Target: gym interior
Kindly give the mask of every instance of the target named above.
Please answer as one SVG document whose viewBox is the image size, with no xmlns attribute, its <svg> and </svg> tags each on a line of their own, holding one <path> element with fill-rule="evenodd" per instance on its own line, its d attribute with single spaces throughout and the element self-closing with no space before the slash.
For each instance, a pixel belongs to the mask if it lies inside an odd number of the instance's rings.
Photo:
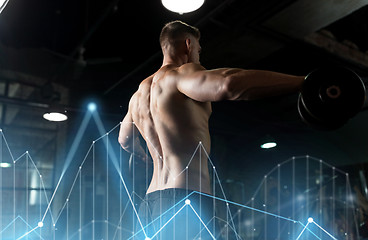
<svg viewBox="0 0 368 240">
<path fill-rule="evenodd" d="M 208 231 L 204 222 L 194 216 L 201 230 L 196 239 L 209 234 L 211 239 L 249 240 L 280 239 L 344 239 L 348 240 L 368 239 L 368 104 L 366 87 L 368 82 L 368 0 L 321 1 L 317 0 L 206 0 L 199 9 L 188 13 L 176 13 L 165 8 L 161 1 L 100 1 L 83 0 L 71 1 L 9 0 L 4 2 L 0 9 L 0 239 L 117 239 L 159 239 L 161 229 L 151 235 L 137 233 L 137 228 L 144 232 L 145 227 L 140 224 L 136 209 L 143 200 L 152 175 L 152 165 L 136 158 L 123 150 L 117 141 L 120 123 L 127 111 L 129 100 L 141 81 L 161 66 L 162 55 L 158 39 L 161 28 L 169 21 L 180 20 L 197 27 L 201 32 L 201 64 L 207 69 L 226 67 L 269 70 L 314 78 L 306 92 L 256 101 L 223 101 L 212 103 L 213 112 L 209 122 L 212 146 L 210 154 L 200 146 L 192 152 L 209 159 L 210 172 L 219 231 L 216 236 Z M 55 122 L 44 119 L 44 113 L 59 112 L 67 115 L 67 120 Z M 191 205 L 183 199 L 183 210 Z M 264 143 L 276 143 L 270 147 Z M 174 215 L 167 224 L 176 219 Z M 327 68 L 331 74 L 322 71 Z"/>
</svg>

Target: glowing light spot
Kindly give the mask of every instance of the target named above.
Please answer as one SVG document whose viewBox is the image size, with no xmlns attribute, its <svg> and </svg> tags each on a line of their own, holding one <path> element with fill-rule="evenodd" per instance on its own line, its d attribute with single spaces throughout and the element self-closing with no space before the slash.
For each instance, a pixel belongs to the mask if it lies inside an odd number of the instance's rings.
<svg viewBox="0 0 368 240">
<path fill-rule="evenodd" d="M 67 115 L 63 113 L 59 112 L 48 112 L 43 115 L 43 118 L 49 121 L 58 122 L 64 121 L 68 119 Z"/>
<path fill-rule="evenodd" d="M 1 162 L 0 165 L 1 168 L 10 168 L 12 165 L 9 163 L 5 162 Z"/>
<path fill-rule="evenodd" d="M 304 200 L 304 196 L 302 195 L 298 195 L 297 198 L 298 201 L 303 201 Z"/>
<path fill-rule="evenodd" d="M 276 147 L 278 145 L 274 142 L 269 142 L 262 144 L 260 147 L 264 149 L 268 149 Z"/>
<path fill-rule="evenodd" d="M 308 222 L 311 223 L 314 221 L 313 218 L 309 217 L 311 218 L 308 218 Z"/>
<path fill-rule="evenodd" d="M 151 240 L 151 238 L 147 237 L 146 236 L 145 240 Z"/>
<path fill-rule="evenodd" d="M 188 205 L 192 202 L 188 199 L 186 199 L 185 202 L 186 205 Z"/>
<path fill-rule="evenodd" d="M 89 103 L 87 107 L 89 108 L 87 109 L 91 112 L 93 112 L 97 109 L 97 105 L 95 103 L 91 102 L 92 103 Z"/>
<path fill-rule="evenodd" d="M 43 222 L 38 222 L 38 227 L 42 228 L 44 226 Z"/>
<path fill-rule="evenodd" d="M 246 220 L 244 223 L 245 226 L 251 226 L 252 225 L 252 221 L 250 220 Z"/>
<path fill-rule="evenodd" d="M 164 7 L 173 12 L 175 12 L 181 14 L 185 13 L 192 12 L 198 9 L 203 5 L 204 1 L 205 0 L 162 0 L 162 3 Z"/>
</svg>

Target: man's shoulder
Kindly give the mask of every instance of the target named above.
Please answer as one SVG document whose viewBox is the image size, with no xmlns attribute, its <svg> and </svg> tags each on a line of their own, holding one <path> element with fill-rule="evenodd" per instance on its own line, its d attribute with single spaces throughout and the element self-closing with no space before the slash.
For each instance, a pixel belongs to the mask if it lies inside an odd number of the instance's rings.
<svg viewBox="0 0 368 240">
<path fill-rule="evenodd" d="M 141 88 L 145 89 L 150 87 L 152 83 L 154 76 L 154 74 L 152 74 L 152 75 L 148 77 L 141 82 L 139 86 L 139 89 L 143 89 Z"/>
<path fill-rule="evenodd" d="M 197 63 L 187 63 L 185 64 L 184 64 L 178 68 L 178 72 L 182 74 L 189 74 L 193 72 L 205 70 L 205 68 L 201 65 Z"/>
</svg>

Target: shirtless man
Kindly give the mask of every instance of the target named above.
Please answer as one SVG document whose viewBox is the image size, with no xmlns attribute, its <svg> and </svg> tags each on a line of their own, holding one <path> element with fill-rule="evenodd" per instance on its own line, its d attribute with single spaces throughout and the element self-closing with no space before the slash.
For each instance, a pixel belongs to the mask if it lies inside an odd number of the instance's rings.
<svg viewBox="0 0 368 240">
<path fill-rule="evenodd" d="M 119 136 L 119 142 L 123 149 L 138 156 L 145 157 L 145 152 L 139 142 L 139 132 L 146 141 L 148 149 L 153 160 L 153 176 L 146 195 L 145 211 L 151 213 L 151 221 L 174 204 L 173 199 L 181 200 L 181 196 L 185 197 L 188 191 L 194 191 L 211 194 L 209 171 L 207 165 L 207 160 L 197 154 L 192 158 L 193 152 L 200 143 L 209 155 L 211 146 L 209 130 L 209 118 L 211 114 L 211 102 L 226 100 L 253 100 L 286 94 L 294 93 L 300 90 L 305 76 L 295 76 L 267 71 L 232 68 L 226 68 L 207 70 L 200 64 L 199 58 L 201 49 L 199 41 L 200 35 L 199 30 L 178 20 L 164 25 L 160 35 L 160 43 L 163 54 L 163 62 L 161 68 L 156 72 L 141 82 L 139 88 L 131 98 L 128 111 L 121 124 Z M 160 209 L 154 206 L 155 202 L 149 203 L 150 197 L 157 195 L 152 199 L 160 199 Z M 175 235 L 175 239 L 194 239 L 190 234 L 185 236 Z M 161 239 L 173 239 L 173 235 L 169 235 Z M 148 218 L 147 214 L 143 214 L 143 218 Z M 149 219 L 144 223 L 149 223 Z"/>
</svg>

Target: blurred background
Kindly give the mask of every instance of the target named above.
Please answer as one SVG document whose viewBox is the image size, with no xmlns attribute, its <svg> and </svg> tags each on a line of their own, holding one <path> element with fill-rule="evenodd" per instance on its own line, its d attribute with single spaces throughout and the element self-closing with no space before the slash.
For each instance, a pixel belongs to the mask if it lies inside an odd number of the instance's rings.
<svg viewBox="0 0 368 240">
<path fill-rule="evenodd" d="M 80 0 L 74 1 L 10 0 L 0 15 L 0 126 L 1 130 L 0 207 L 0 230 L 2 239 L 16 239 L 37 227 L 27 238 L 32 239 L 80 239 L 78 232 L 83 225 L 86 232 L 102 235 L 87 235 L 81 239 L 129 239 L 136 220 L 120 176 L 124 176 L 129 191 L 138 205 L 149 181 L 151 167 L 133 159 L 129 165 L 129 155 L 121 150 L 117 142 L 118 125 L 127 111 L 128 101 L 142 80 L 161 67 L 162 59 L 158 39 L 161 28 L 167 22 L 178 19 L 201 29 L 201 63 L 205 68 L 231 67 L 272 70 L 297 75 L 306 75 L 314 69 L 328 65 L 342 65 L 351 68 L 363 78 L 368 77 L 368 0 L 319 1 L 315 0 L 206 0 L 201 8 L 191 13 L 181 14 L 169 12 L 159 0 L 143 1 L 100 1 Z M 298 115 L 297 94 L 252 102 L 213 102 L 213 114 L 210 120 L 212 143 L 211 160 L 216 167 L 219 180 L 213 180 L 213 184 L 223 186 L 228 199 L 241 204 L 249 204 L 257 199 L 257 189 L 264 193 L 269 187 L 264 176 L 273 173 L 273 179 L 281 179 L 273 169 L 286 161 L 290 169 L 281 174 L 289 179 L 297 167 L 290 158 L 302 159 L 299 166 L 305 170 L 310 156 L 318 162 L 306 175 L 298 175 L 302 181 L 312 183 L 301 186 L 303 192 L 315 187 L 319 190 L 312 197 L 318 200 L 320 213 L 328 203 L 322 201 L 321 192 L 335 192 L 335 198 L 346 202 L 341 208 L 352 221 L 345 220 L 339 227 L 330 226 L 330 231 L 337 233 L 343 224 L 341 235 L 347 239 L 363 239 L 367 192 L 366 186 L 368 147 L 368 111 L 363 109 L 343 126 L 333 131 L 319 131 L 305 124 Z M 44 119 L 43 114 L 52 110 L 67 112 L 68 120 L 61 122 L 51 122 Z M 270 238 L 255 231 L 250 235 L 243 234 L 242 239 L 277 239 L 281 236 Z M 275 148 L 263 149 L 259 146 L 270 139 L 278 144 Z M 245 224 L 250 215 L 239 218 L 240 225 Z M 47 228 L 37 228 L 38 222 L 46 222 Z M 290 184 L 298 184 L 298 178 L 291 178 Z M 259 196 L 258 204 L 265 201 L 265 196 Z M 74 193 L 76 201 L 66 201 Z M 88 109 L 92 101 L 95 105 L 95 110 Z M 335 176 L 335 169 L 339 169 L 340 177 Z M 291 195 L 290 200 L 294 201 L 298 195 Z M 289 186 L 280 182 L 278 186 Z M 349 173 L 349 181 L 344 177 Z"/>
</svg>

